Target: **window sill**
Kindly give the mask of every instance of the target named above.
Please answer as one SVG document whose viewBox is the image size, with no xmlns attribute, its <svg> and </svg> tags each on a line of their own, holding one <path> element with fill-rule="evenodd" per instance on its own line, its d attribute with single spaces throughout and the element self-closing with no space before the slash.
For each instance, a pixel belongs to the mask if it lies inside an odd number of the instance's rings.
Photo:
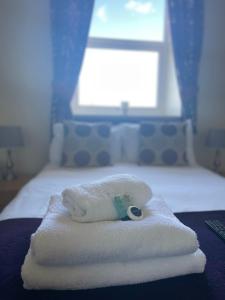
<svg viewBox="0 0 225 300">
<path fill-rule="evenodd" d="M 181 121 L 183 117 L 176 116 L 178 117 L 162 116 L 129 116 L 123 115 L 119 116 L 111 115 L 75 115 L 71 118 L 75 121 L 88 122 L 108 122 L 115 123 L 115 124 L 124 122 L 133 123 L 137 123 L 143 121 L 172 121 L 170 122 L 177 121 Z"/>
</svg>

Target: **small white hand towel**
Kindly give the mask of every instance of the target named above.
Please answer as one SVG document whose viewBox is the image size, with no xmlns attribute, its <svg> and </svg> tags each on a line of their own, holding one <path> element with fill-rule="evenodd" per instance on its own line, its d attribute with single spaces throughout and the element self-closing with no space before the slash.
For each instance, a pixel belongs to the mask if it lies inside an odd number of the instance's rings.
<svg viewBox="0 0 225 300">
<path fill-rule="evenodd" d="M 91 223 L 81 223 L 72 221 L 68 211 L 62 204 L 60 196 L 54 196 L 51 200 L 48 212 L 35 234 L 32 235 L 31 244 L 32 253 L 36 262 L 40 264 L 55 265 L 67 265 L 76 264 L 119 261 L 127 261 L 155 257 L 182 255 L 195 252 L 199 246 L 195 232 L 191 229 L 183 224 L 176 218 L 163 200 L 153 198 L 149 203 L 144 210 L 144 218 L 139 221 L 106 221 Z"/>
<path fill-rule="evenodd" d="M 204 271 L 206 260 L 205 256 L 200 249 L 195 252 L 196 253 L 180 256 L 166 257 L 125 262 L 104 263 L 75 266 L 48 267 L 37 265 L 32 258 L 31 254 L 29 251 L 22 268 L 22 276 L 24 283 L 24 288 L 29 289 L 56 289 L 60 290 L 71 289 L 86 289 L 113 286 L 133 284 L 152 281 L 172 277 L 194 273 L 200 273 Z"/>
<path fill-rule="evenodd" d="M 119 175 L 108 176 L 101 180 L 91 183 L 78 185 L 72 188 L 65 189 L 62 194 L 64 206 L 69 210 L 74 221 L 83 222 L 93 222 L 103 220 L 114 220 L 118 219 L 117 213 L 113 203 L 114 196 L 121 196 L 128 195 L 131 201 L 131 205 L 141 208 L 149 201 L 152 196 L 151 188 L 146 183 L 134 176 L 127 174 L 117 174 Z"/>
</svg>

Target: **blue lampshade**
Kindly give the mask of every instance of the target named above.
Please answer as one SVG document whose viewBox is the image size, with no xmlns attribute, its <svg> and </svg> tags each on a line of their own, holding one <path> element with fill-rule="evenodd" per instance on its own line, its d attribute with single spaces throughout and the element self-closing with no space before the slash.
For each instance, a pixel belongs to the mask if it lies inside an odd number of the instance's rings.
<svg viewBox="0 0 225 300">
<path fill-rule="evenodd" d="M 206 140 L 206 144 L 208 147 L 218 149 L 225 148 L 225 129 L 210 129 L 207 136 Z"/>
<path fill-rule="evenodd" d="M 16 126 L 0 126 L 0 148 L 12 149 L 13 148 L 20 147 L 24 145 L 23 140 L 22 132 L 20 127 Z"/>
</svg>

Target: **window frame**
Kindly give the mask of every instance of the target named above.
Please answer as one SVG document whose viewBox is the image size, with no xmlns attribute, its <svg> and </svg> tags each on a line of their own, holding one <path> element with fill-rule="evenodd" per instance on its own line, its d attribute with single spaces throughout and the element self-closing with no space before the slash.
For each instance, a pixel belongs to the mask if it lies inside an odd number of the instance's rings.
<svg viewBox="0 0 225 300">
<path fill-rule="evenodd" d="M 142 108 L 131 108 L 130 106 L 125 116 L 121 108 L 122 107 L 87 106 L 79 105 L 79 81 L 78 83 L 76 91 L 71 102 L 71 109 L 74 115 L 83 116 L 94 116 L 98 117 L 105 116 L 120 117 L 122 116 L 127 118 L 146 117 L 160 117 L 164 114 L 165 94 L 166 71 L 167 65 L 166 57 L 168 48 L 169 34 L 168 25 L 167 8 L 167 4 L 165 0 L 164 15 L 164 20 L 163 37 L 162 41 L 151 41 L 133 40 L 123 39 L 105 38 L 89 37 L 87 45 L 87 48 L 94 49 L 127 50 L 157 52 L 159 56 L 158 66 L 157 91 L 156 107 Z"/>
</svg>

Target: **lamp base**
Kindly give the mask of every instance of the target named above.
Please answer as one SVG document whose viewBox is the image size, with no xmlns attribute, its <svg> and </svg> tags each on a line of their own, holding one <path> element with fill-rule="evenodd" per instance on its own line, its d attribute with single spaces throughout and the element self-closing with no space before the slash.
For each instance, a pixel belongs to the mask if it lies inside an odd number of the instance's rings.
<svg viewBox="0 0 225 300">
<path fill-rule="evenodd" d="M 16 176 L 14 172 L 14 164 L 12 160 L 11 150 L 9 149 L 8 148 L 7 153 L 6 170 L 4 178 L 7 181 L 11 181 L 16 179 Z"/>
<path fill-rule="evenodd" d="M 222 163 L 221 158 L 221 153 L 220 149 L 217 149 L 215 155 L 214 161 L 213 164 L 213 168 L 216 173 L 219 173 L 221 166 Z"/>
<path fill-rule="evenodd" d="M 6 175 L 5 173 L 4 180 L 7 181 L 11 181 L 16 179 L 17 177 L 13 171 L 11 170 L 6 170 Z"/>
<path fill-rule="evenodd" d="M 0 183 L 3 179 L 4 181 L 4 177 L 1 169 L 0 170 Z"/>
</svg>

